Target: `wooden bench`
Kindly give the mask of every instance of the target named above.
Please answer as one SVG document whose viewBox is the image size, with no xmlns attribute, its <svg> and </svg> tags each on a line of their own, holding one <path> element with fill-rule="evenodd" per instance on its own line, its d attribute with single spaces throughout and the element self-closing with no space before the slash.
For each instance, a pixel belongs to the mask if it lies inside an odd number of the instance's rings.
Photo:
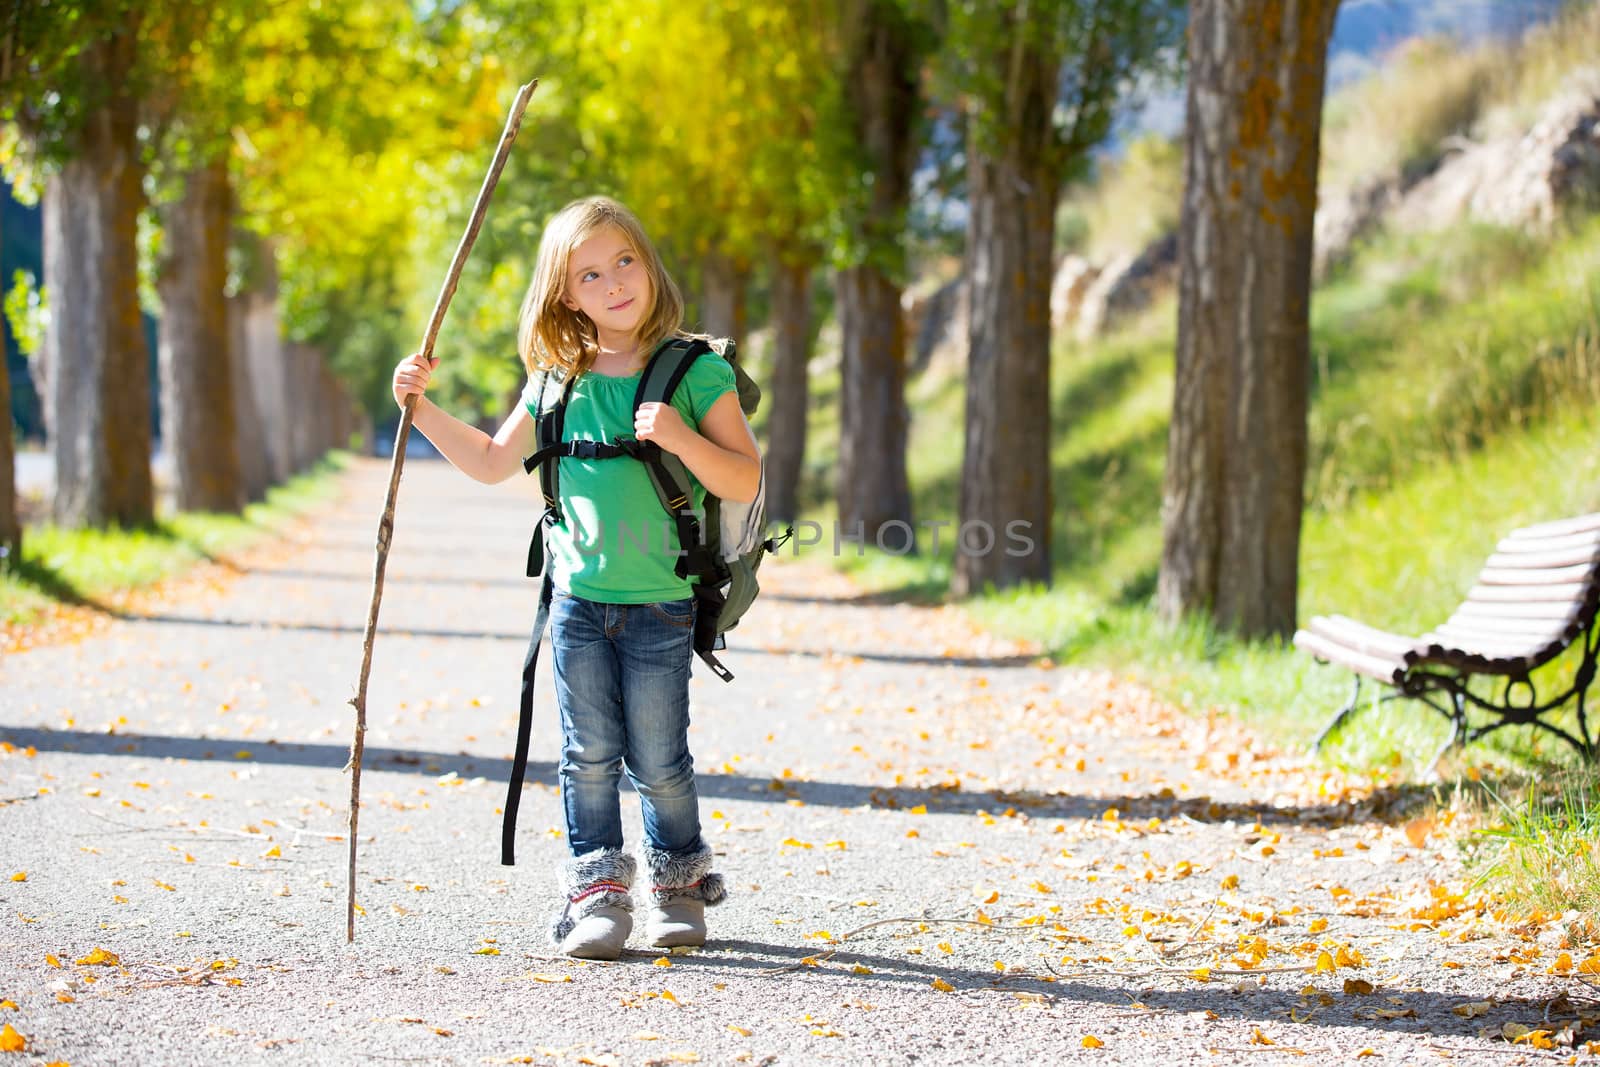
<svg viewBox="0 0 1600 1067">
<path fill-rule="evenodd" d="M 1418 638 L 1386 632 L 1343 616 L 1318 616 L 1294 635 L 1294 645 L 1320 659 L 1355 671 L 1355 688 L 1348 703 L 1337 712 L 1313 742 L 1317 747 L 1357 709 L 1363 677 L 1394 687 L 1382 700 L 1408 698 L 1423 701 L 1451 722 L 1451 735 L 1435 756 L 1432 767 L 1452 744 L 1472 742 L 1506 725 L 1529 724 L 1558 736 L 1589 758 L 1595 758 L 1597 738 L 1589 733 L 1584 695 L 1596 672 L 1600 603 L 1600 513 L 1516 529 L 1496 546 L 1462 605 L 1441 625 Z M 1530 675 L 1557 657 L 1576 641 L 1583 655 L 1569 688 L 1541 700 Z M 1576 699 L 1576 731 L 1564 728 L 1543 717 Z M 1500 689 L 1498 699 L 1473 692 L 1469 685 L 1474 678 L 1490 678 L 1489 691 Z M 1487 713 L 1488 720 L 1474 726 L 1468 712 Z"/>
</svg>

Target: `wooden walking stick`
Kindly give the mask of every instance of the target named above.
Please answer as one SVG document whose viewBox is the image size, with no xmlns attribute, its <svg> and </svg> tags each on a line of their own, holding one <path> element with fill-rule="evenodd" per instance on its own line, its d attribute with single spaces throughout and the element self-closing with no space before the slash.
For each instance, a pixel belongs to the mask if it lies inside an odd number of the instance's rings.
<svg viewBox="0 0 1600 1067">
<path fill-rule="evenodd" d="M 367 618 L 357 695 L 349 702 L 356 710 L 356 724 L 350 758 L 346 766 L 351 773 L 349 816 L 349 860 L 347 906 L 347 943 L 354 940 L 356 904 L 356 861 L 360 779 L 366 727 L 366 695 L 388 552 L 390 547 L 397 494 L 407 443 L 419 394 L 408 394 L 395 440 L 385 506 L 378 530 L 372 594 Z M 457 248 L 425 334 L 421 351 L 425 360 L 430 359 L 447 308 L 453 296 L 466 259 L 482 225 L 487 207 L 520 126 L 525 108 L 538 83 L 536 79 L 520 87 L 513 102 L 494 159 L 480 189 L 470 222 Z"/>
</svg>

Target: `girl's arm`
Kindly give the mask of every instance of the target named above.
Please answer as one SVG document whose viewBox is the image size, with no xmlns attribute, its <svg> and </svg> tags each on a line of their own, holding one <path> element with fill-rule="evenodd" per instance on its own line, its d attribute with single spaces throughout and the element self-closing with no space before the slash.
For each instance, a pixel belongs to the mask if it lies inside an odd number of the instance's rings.
<svg viewBox="0 0 1600 1067">
<path fill-rule="evenodd" d="M 746 502 L 754 500 L 760 485 L 760 454 L 758 446 L 740 408 L 736 394 L 729 391 L 715 402 L 701 421 L 698 433 L 690 428 L 671 404 L 649 403 L 641 405 L 636 418 L 635 434 L 641 440 L 655 440 L 661 448 L 675 454 L 709 492 L 725 500 Z"/>
<path fill-rule="evenodd" d="M 395 370 L 393 392 L 397 404 L 403 408 L 406 395 L 419 393 L 414 415 L 414 425 L 459 471 L 480 482 L 491 484 L 502 482 L 521 469 L 522 458 L 534 449 L 534 421 L 520 401 L 493 438 L 443 411 L 423 395 L 438 357 L 429 364 L 417 353 L 402 361 Z"/>
</svg>

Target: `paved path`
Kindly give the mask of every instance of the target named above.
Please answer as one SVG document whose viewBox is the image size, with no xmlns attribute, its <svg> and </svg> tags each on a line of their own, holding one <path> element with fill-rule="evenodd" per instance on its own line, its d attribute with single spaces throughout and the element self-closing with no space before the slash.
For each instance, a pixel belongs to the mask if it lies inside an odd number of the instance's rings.
<svg viewBox="0 0 1600 1067">
<path fill-rule="evenodd" d="M 518 575 L 530 515 L 528 486 L 481 488 L 435 462 L 408 465 L 372 678 L 355 946 L 344 944 L 346 749 L 384 467 L 359 462 L 341 503 L 245 559 L 227 581 L 201 582 L 75 639 L 4 655 L 0 680 L 0 1019 L 29 1042 L 18 1062 L 127 1063 L 957 1063 L 1347 1061 L 1369 1049 L 1384 1062 L 1530 1063 L 1556 1056 L 1481 1033 L 1513 1022 L 1551 1029 L 1598 1012 L 1589 986 L 1556 974 L 1563 923 L 1500 924 L 1428 821 L 1394 820 L 1405 793 L 1372 792 L 1264 748 L 1226 721 L 1181 716 L 1115 678 L 1052 667 L 1027 649 L 977 634 L 958 611 L 877 603 L 816 562 L 769 564 L 767 594 L 731 642 L 732 686 L 696 670 L 693 735 L 707 829 L 731 888 L 706 951 L 674 958 L 638 949 L 611 966 L 550 959 L 543 939 L 562 842 L 552 762 L 558 749 L 547 677 L 516 869 L 498 866 L 499 819 L 533 584 Z M 636 841 L 637 803 L 626 795 L 625 824 Z"/>
</svg>

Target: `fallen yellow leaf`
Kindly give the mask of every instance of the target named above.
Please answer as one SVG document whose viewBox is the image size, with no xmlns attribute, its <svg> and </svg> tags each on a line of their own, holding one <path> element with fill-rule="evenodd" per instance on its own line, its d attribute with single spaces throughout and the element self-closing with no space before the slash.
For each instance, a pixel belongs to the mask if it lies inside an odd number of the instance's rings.
<svg viewBox="0 0 1600 1067">
<path fill-rule="evenodd" d="M 852 973 L 857 974 L 870 974 L 874 973 L 870 967 L 857 963 L 852 968 Z"/>
<path fill-rule="evenodd" d="M 739 1026 L 728 1024 L 726 1028 L 731 1032 L 744 1037 L 748 1037 L 752 1035 L 752 1031 L 748 1029 Z"/>
<path fill-rule="evenodd" d="M 17 883 L 26 882 L 28 877 L 27 872 L 21 871 L 12 875 L 10 880 Z"/>
<path fill-rule="evenodd" d="M 1403 831 L 1408 841 L 1413 847 L 1421 848 L 1424 844 L 1434 828 L 1435 820 L 1429 816 L 1410 821 L 1403 826 Z"/>
<path fill-rule="evenodd" d="M 1092 1034 L 1082 1036 L 1081 1043 L 1082 1048 L 1092 1049 L 1104 1047 L 1104 1041 Z"/>
<path fill-rule="evenodd" d="M 942 979 L 935 978 L 932 983 L 933 988 L 941 992 L 949 992 L 954 990 L 954 986 Z"/>
<path fill-rule="evenodd" d="M 486 945 L 478 948 L 474 950 L 474 954 L 489 955 L 499 955 L 500 951 L 497 947 L 490 945 Z"/>
<path fill-rule="evenodd" d="M 1260 1045 L 1273 1045 L 1277 1043 L 1262 1031 L 1259 1027 L 1253 1027 L 1253 1030 L 1250 1043 Z"/>
<path fill-rule="evenodd" d="M 660 957 L 653 961 L 654 965 L 660 967 L 671 967 L 672 963 L 670 959 L 666 957 Z"/>
<path fill-rule="evenodd" d="M 27 1044 L 26 1038 L 15 1030 L 10 1024 L 5 1024 L 0 1030 L 0 1052 L 26 1052 Z"/>
<path fill-rule="evenodd" d="M 1320 951 L 1313 969 L 1317 973 L 1324 973 L 1333 972 L 1336 968 L 1335 959 L 1326 951 Z"/>
<path fill-rule="evenodd" d="M 1486 1014 L 1492 1009 L 1492 1003 L 1488 1001 L 1476 1001 L 1455 1006 L 1451 1009 L 1453 1013 L 1464 1018 L 1472 1018 Z"/>
<path fill-rule="evenodd" d="M 95 965 L 114 966 L 120 964 L 120 958 L 115 954 L 97 946 L 87 955 L 74 961 L 80 965 Z"/>
<path fill-rule="evenodd" d="M 8 999 L 4 1000 L 0 1000 L 0 1010 L 10 1010 L 15 1011 L 20 1010 L 15 1002 Z"/>
<path fill-rule="evenodd" d="M 62 965 L 58 957 L 53 954 L 46 953 L 45 960 L 48 965 L 54 968 L 60 968 Z"/>
<path fill-rule="evenodd" d="M 1230 874 L 1223 879 L 1221 883 L 1221 888 L 1228 890 L 1237 888 L 1240 882 L 1239 877 L 1235 874 Z"/>
</svg>

